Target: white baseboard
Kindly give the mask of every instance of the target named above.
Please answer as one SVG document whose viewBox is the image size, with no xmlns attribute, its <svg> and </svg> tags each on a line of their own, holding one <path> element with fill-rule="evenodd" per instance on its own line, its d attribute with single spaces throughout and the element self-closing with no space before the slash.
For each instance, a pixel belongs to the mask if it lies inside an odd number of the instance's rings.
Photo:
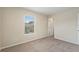
<svg viewBox="0 0 79 59">
<path fill-rule="evenodd" d="M 0 48 L 0 50 L 7 48 L 14 46 L 25 43 L 29 42 L 34 40 L 38 40 L 37 39 L 33 39 L 33 40 L 30 39 L 29 41 L 26 41 L 18 43 L 19 42 L 15 43 L 11 44 L 12 45 L 5 46 Z M 46 36 L 44 37 L 37 38 L 39 39 L 44 38 L 49 36 Z"/>
<path fill-rule="evenodd" d="M 1 50 L 7 48 L 14 46 L 21 44 L 26 43 L 26 41 L 18 43 L 13 43 L 13 44 L 2 47 L 1 46 Z"/>
<path fill-rule="evenodd" d="M 55 39 L 61 40 L 67 42 L 74 44 L 79 45 L 79 42 L 74 42 L 70 41 L 57 38 Z"/>
<path fill-rule="evenodd" d="M 28 42 L 35 40 L 36 40 L 38 39 L 36 39 L 31 40 L 18 43 L 16 43 L 3 47 L 0 48 L 0 51 L 3 49 L 14 46 L 21 44 Z M 79 43 L 77 42 L 70 42 L 70 41 L 57 38 L 56 39 L 64 41 L 75 44 L 79 45 Z M 49 36 L 44 36 L 46 37 L 40 37 L 39 39 L 44 38 Z"/>
</svg>

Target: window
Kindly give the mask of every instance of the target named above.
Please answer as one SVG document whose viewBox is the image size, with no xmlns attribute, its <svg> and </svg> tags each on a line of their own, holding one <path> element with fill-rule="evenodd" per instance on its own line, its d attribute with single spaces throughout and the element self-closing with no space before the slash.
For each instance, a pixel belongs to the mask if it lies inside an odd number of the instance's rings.
<svg viewBox="0 0 79 59">
<path fill-rule="evenodd" d="M 25 16 L 24 23 L 25 21 L 25 34 L 32 33 L 34 32 L 34 17 L 32 16 Z"/>
</svg>

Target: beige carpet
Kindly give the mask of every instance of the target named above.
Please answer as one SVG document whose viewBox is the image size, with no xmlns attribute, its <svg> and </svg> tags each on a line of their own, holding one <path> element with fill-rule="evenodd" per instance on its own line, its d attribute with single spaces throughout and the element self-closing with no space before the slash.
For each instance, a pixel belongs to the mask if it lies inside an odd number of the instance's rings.
<svg viewBox="0 0 79 59">
<path fill-rule="evenodd" d="M 48 38 L 50 37 L 46 38 L 45 38 L 33 41 L 26 43 L 15 46 L 1 50 L 4 52 L 75 52 L 79 51 L 79 45 L 77 45 L 63 41 L 55 39 L 53 39 L 53 37 Z"/>
</svg>

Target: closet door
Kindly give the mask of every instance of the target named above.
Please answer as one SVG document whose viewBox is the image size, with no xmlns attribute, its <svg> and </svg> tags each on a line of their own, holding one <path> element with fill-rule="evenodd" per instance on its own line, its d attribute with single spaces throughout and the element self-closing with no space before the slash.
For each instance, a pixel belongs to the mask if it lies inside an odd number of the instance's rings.
<svg viewBox="0 0 79 59">
<path fill-rule="evenodd" d="M 77 29 L 76 28 L 77 35 L 77 40 L 79 43 L 79 13 L 77 16 L 77 27 L 76 25 Z"/>
</svg>

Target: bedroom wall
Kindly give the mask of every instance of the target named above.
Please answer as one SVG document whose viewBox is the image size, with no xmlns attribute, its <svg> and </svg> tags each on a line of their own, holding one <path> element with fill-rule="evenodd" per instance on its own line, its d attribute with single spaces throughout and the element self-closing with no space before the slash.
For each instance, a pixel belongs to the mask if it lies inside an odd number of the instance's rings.
<svg viewBox="0 0 79 59">
<path fill-rule="evenodd" d="M 1 8 L 0 10 L 0 48 L 1 48 Z M 1 50 L 1 49 L 0 49 L 0 50 Z"/>
<path fill-rule="evenodd" d="M 79 41 L 77 37 L 77 31 L 76 30 L 77 26 L 76 28 L 77 24 L 77 14 L 79 13 L 79 9 L 75 8 L 74 9 L 70 10 L 72 9 L 62 12 L 58 13 L 54 15 L 53 14 L 54 22 L 54 34 L 56 39 L 64 40 L 65 41 L 77 44 L 79 44 Z"/>
<path fill-rule="evenodd" d="M 2 41 L 2 8 L 0 8 L 0 51 L 1 49 L 2 43 L 1 45 Z"/>
<path fill-rule="evenodd" d="M 47 17 L 44 15 L 38 14 L 27 10 L 23 8 L 3 8 L 4 13 L 3 14 L 3 39 L 2 43 L 3 41 L 2 45 L 3 47 L 1 48 L 4 48 L 12 46 L 23 43 L 27 42 L 41 38 L 49 36 L 48 35 L 48 24 Z M 30 15 L 35 17 L 34 29 L 34 33 L 30 34 L 24 34 L 24 16 L 29 16 Z"/>
</svg>

